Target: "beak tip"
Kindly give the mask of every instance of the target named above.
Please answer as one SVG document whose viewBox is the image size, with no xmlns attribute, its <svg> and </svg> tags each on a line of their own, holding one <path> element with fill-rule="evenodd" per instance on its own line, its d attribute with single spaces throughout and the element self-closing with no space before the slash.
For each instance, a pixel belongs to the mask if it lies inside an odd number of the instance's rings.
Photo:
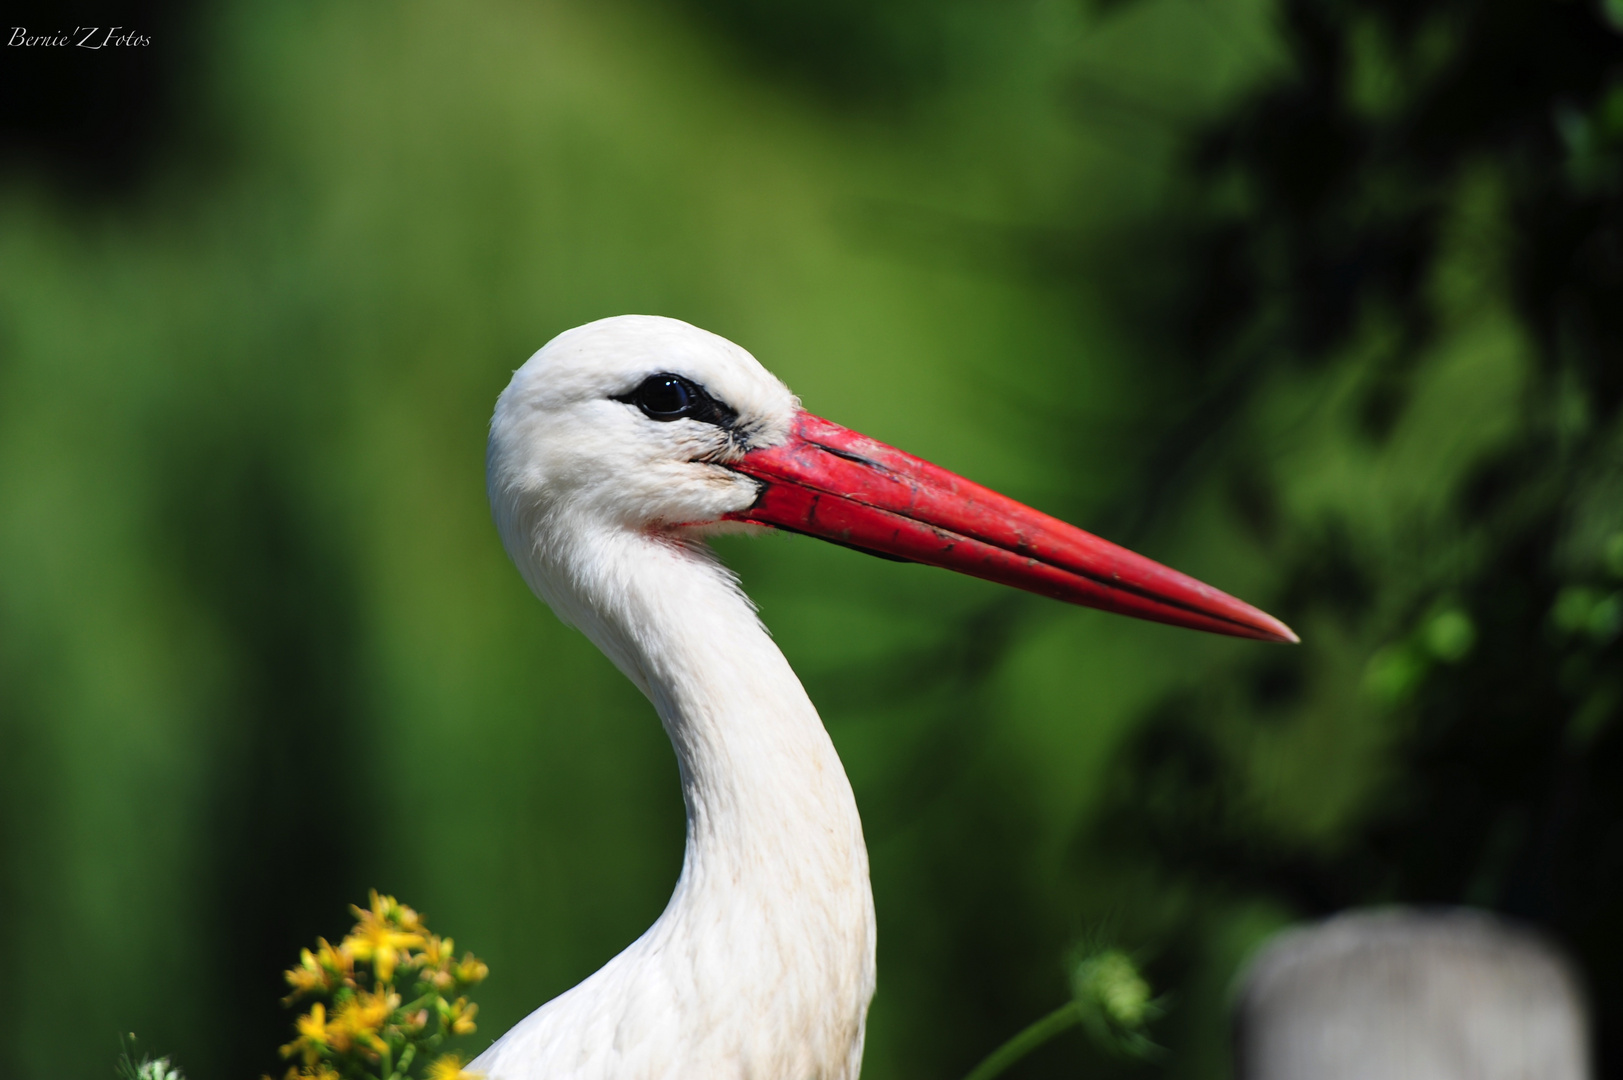
<svg viewBox="0 0 1623 1080">
<path fill-rule="evenodd" d="M 1300 644 L 1300 638 L 1289 626 L 1277 620 L 1273 620 L 1277 636 L 1276 641 L 1282 644 L 1295 645 Z"/>
</svg>

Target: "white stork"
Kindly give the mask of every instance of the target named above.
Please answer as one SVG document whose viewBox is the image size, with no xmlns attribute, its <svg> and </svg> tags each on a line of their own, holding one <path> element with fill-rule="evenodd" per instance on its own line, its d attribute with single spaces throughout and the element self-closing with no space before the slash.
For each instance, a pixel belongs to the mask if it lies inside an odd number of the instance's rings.
<svg viewBox="0 0 1623 1080">
<path fill-rule="evenodd" d="M 1272 641 L 1297 640 L 1281 622 L 1223 593 L 904 453 L 804 412 L 795 396 L 740 346 L 684 322 L 622 315 L 560 333 L 518 370 L 496 404 L 487 453 L 488 493 L 504 545 L 529 585 L 561 619 L 583 631 L 652 702 L 677 754 L 687 815 L 686 857 L 673 896 L 653 927 L 588 979 L 530 1014 L 467 1067 L 496 1080 L 856 1080 L 860 1065 L 866 1012 L 875 986 L 875 920 L 862 827 L 849 781 L 815 708 L 733 577 L 702 541 L 715 532 L 776 527 L 875 553 L 944 567 L 1072 602 L 1188 627 Z"/>
</svg>

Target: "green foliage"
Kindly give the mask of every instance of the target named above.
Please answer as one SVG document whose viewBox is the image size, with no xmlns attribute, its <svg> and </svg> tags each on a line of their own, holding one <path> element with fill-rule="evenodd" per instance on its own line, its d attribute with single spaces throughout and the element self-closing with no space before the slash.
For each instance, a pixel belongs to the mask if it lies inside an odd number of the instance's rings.
<svg viewBox="0 0 1623 1080">
<path fill-rule="evenodd" d="M 1226 893 L 1236 906 L 1315 916 L 1353 905 L 1396 901 L 1486 905 L 1537 923 L 1587 968 L 1604 1062 L 1620 1051 L 1623 884 L 1605 857 L 1619 780 L 1618 604 L 1613 549 L 1623 498 L 1619 283 L 1623 281 L 1623 209 L 1615 118 L 1623 87 L 1623 45 L 1604 4 L 1528 5 L 1482 0 L 1362 4 L 1288 0 L 1280 8 L 1293 70 L 1206 132 L 1197 169 L 1218 197 L 1191 218 L 1189 258 L 1205 286 L 1174 310 L 1189 365 L 1224 389 L 1199 402 L 1210 438 L 1178 447 L 1177 467 L 1216 473 L 1225 457 L 1247 473 L 1230 502 L 1277 559 L 1286 619 L 1304 633 L 1300 657 L 1277 664 L 1251 657 L 1211 673 L 1208 693 L 1169 696 L 1150 711 L 1118 760 L 1119 786 L 1096 834 L 1125 861 L 1202 900 Z M 1198 920 L 1181 908 L 1185 972 L 1168 980 L 1175 988 L 1200 980 L 1199 956 L 1223 918 L 1208 908 Z M 1281 424 L 1295 424 L 1292 453 L 1264 461 L 1253 447 Z"/>
<path fill-rule="evenodd" d="M 1365 676 L 1365 688 L 1375 698 L 1386 706 L 1403 703 L 1423 684 L 1433 665 L 1458 663 L 1470 653 L 1476 642 L 1476 628 L 1469 615 L 1449 605 L 1424 618 L 1405 639 L 1383 647 L 1371 657 Z"/>
</svg>

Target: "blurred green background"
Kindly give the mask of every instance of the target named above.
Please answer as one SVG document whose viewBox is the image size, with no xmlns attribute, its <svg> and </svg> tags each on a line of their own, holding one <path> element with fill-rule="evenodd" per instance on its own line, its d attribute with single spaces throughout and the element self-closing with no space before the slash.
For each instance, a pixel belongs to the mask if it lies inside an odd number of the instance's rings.
<svg viewBox="0 0 1623 1080">
<path fill-rule="evenodd" d="M 681 865 L 682 812 L 673 757 L 650 708 L 592 647 L 531 597 L 501 551 L 483 497 L 484 426 L 510 371 L 559 330 L 612 313 L 671 314 L 737 340 L 821 412 L 1190 572 L 1284 617 L 1305 644 L 1279 649 L 1113 618 L 792 537 L 721 545 L 822 711 L 856 787 L 873 860 L 881 967 L 864 1077 L 958 1078 L 1005 1037 L 1065 999 L 1067 951 L 1084 939 L 1132 950 L 1169 1003 L 1160 1062 L 1116 1062 L 1073 1032 L 1024 1062 L 1012 1076 L 1228 1076 L 1227 994 L 1248 950 L 1286 923 L 1369 902 L 1470 903 L 1529 920 L 1573 952 L 1592 991 L 1603 1076 L 1623 1070 L 1623 609 L 1623 35 L 1623 5 L 1582 0 L 555 0 L 338 2 L 71 4 L 13 16 L 33 33 L 118 23 L 153 37 L 140 51 L 7 47 L 0 61 L 0 684 L 0 1076 L 33 1079 L 108 1076 L 120 1030 L 174 1056 L 194 1080 L 279 1071 L 281 969 L 373 886 L 396 893 L 490 962 L 477 1045 L 604 963 L 659 914 Z"/>
</svg>

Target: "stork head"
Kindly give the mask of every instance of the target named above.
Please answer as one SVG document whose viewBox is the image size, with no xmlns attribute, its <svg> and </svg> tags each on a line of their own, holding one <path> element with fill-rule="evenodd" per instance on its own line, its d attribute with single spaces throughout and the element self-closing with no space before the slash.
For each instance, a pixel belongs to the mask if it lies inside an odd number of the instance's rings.
<svg viewBox="0 0 1623 1080">
<path fill-rule="evenodd" d="M 803 533 L 882 556 L 940 566 L 1075 603 L 1196 629 L 1273 641 L 1297 640 L 1277 619 L 1208 586 L 930 464 L 803 411 L 792 393 L 738 345 L 675 319 L 620 315 L 560 333 L 518 370 L 498 401 L 490 432 L 486 475 L 494 514 L 504 542 L 527 577 L 551 537 L 611 531 L 682 536 L 745 524 Z M 530 581 L 552 603 L 545 581 Z"/>
<path fill-rule="evenodd" d="M 585 516 L 611 526 L 642 530 L 716 521 L 755 502 L 758 484 L 727 467 L 755 447 L 784 442 L 799 404 L 794 395 L 744 350 L 725 339 L 675 319 L 652 316 L 620 316 L 596 321 L 559 334 L 523 364 L 497 402 L 488 449 L 487 479 L 498 522 L 537 511 Z"/>
</svg>

